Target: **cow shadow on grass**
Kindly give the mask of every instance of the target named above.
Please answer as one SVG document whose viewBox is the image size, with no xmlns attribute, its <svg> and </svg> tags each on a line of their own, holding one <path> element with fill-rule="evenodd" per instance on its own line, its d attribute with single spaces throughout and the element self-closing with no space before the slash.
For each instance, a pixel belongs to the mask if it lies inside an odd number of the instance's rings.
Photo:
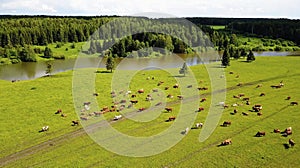
<svg viewBox="0 0 300 168">
<path fill-rule="evenodd" d="M 104 70 L 102 71 L 98 70 L 94 72 L 97 73 L 112 73 L 110 71 Z"/>
<path fill-rule="evenodd" d="M 285 143 L 283 145 L 285 149 L 289 149 L 290 148 L 289 144 Z"/>
</svg>

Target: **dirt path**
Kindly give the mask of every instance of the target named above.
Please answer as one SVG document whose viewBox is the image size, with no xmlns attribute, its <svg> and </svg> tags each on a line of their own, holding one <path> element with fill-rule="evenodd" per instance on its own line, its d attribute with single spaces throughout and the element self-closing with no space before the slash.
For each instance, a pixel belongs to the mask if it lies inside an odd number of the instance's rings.
<svg viewBox="0 0 300 168">
<path fill-rule="evenodd" d="M 94 130 L 104 125 L 104 122 L 100 122 L 89 126 L 85 129 L 82 128 L 78 130 L 64 134 L 64 135 L 51 139 L 47 141 L 15 153 L 1 158 L 0 161 L 0 167 L 2 167 L 8 164 L 16 161 L 21 159 L 25 157 L 46 149 L 52 146 L 53 144 L 57 144 L 62 143 L 67 140 L 70 139 L 85 135 L 89 132 Z M 286 76 L 288 75 L 283 75 L 256 81 L 245 83 L 241 86 L 234 86 L 227 88 L 223 90 L 217 90 L 216 93 L 219 92 L 224 92 L 229 91 L 248 86 L 251 86 L 256 85 L 260 83 L 274 80 L 293 76 L 299 76 L 300 74 L 293 74 L 293 75 Z M 193 152 L 189 154 L 185 157 L 178 160 L 178 161 L 167 166 L 171 166 L 175 164 L 175 165 L 186 160 L 193 155 L 210 148 L 211 147 L 216 145 L 221 142 L 215 142 L 215 143 Z M 176 101 L 168 102 L 167 104 L 168 106 L 180 103 L 180 102 L 181 101 L 177 100 Z M 199 96 L 193 96 L 195 97 L 190 97 L 185 99 L 184 102 L 189 101 L 194 99 Z M 250 128 L 251 127 L 249 127 L 242 130 L 234 135 L 233 136 L 237 135 L 242 132 Z M 207 93 L 203 94 L 200 95 L 204 96 L 208 96 L 212 93 Z M 271 116 L 277 114 L 275 113 L 263 119 L 262 120 L 266 119 Z M 113 124 L 114 121 L 109 122 Z M 134 115 L 138 115 L 136 114 L 131 114 Z M 126 119 L 121 119 L 124 120 Z"/>
</svg>

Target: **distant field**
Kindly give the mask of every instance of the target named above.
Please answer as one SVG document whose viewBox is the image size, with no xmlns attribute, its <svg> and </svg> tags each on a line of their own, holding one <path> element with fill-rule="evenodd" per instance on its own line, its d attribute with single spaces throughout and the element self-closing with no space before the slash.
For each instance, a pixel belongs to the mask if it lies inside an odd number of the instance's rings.
<svg viewBox="0 0 300 168">
<path fill-rule="evenodd" d="M 223 112 L 219 125 L 229 119 L 233 124 L 228 127 L 218 126 L 212 135 L 202 144 L 198 140 L 201 129 L 193 129 L 176 145 L 167 151 L 157 155 L 148 157 L 136 158 L 121 156 L 106 150 L 98 145 L 81 130 L 81 126 L 71 126 L 71 121 L 78 118 L 74 110 L 72 94 L 72 71 L 60 73 L 50 77 L 45 77 L 34 80 L 13 83 L 6 81 L 0 81 L 0 101 L 6 103 L 0 107 L 2 113 L 0 126 L 1 136 L 0 141 L 1 159 L 0 165 L 9 160 L 7 156 L 45 142 L 45 144 L 24 152 L 21 156 L 17 154 L 12 161 L 3 167 L 148 167 L 300 167 L 300 162 L 299 158 L 300 124 L 299 106 L 289 106 L 291 101 L 300 102 L 299 82 L 300 78 L 300 56 L 290 57 L 256 57 L 256 61 L 248 63 L 243 60 L 232 60 L 231 65 L 225 69 L 228 88 L 226 102 L 230 107 Z M 154 88 L 162 88 L 170 85 L 170 90 L 164 91 L 165 95 L 172 93 L 176 98 L 166 100 L 173 103 L 180 92 L 172 87 L 176 81 L 174 77 L 162 70 L 151 70 L 147 71 L 141 71 L 134 75 L 133 80 L 129 81 L 130 89 L 134 92 L 142 88 L 147 92 L 134 98 L 140 101 L 135 107 L 149 107 L 150 103 L 144 100 L 147 94 Z M 177 115 L 180 105 L 175 102 L 172 106 L 174 110 L 171 114 L 163 112 L 154 120 L 143 124 L 124 119 L 114 123 L 113 127 L 126 134 L 134 136 L 147 136 L 156 134 L 168 128 L 173 123 L 164 121 L 171 115 Z M 112 73 L 97 73 L 95 83 L 96 87 L 95 91 L 101 94 L 96 98 L 100 107 L 113 105 L 110 97 Z M 189 67 L 193 70 L 200 87 L 207 86 L 209 90 L 200 92 L 194 87 L 190 89 L 201 95 L 211 93 L 210 82 L 204 65 Z M 210 102 L 210 96 L 204 96 L 209 100 L 199 104 L 206 109 L 199 113 L 195 122 L 204 122 L 207 115 Z M 293 127 L 293 134 L 287 138 L 272 132 L 276 128 L 283 130 L 289 126 Z M 246 105 L 244 101 L 232 97 L 242 92 L 250 98 L 251 106 Z M 263 104 L 262 116 L 258 116 L 255 112 L 248 111 L 255 104 Z M 284 145 L 290 137 L 297 143 L 293 148 L 285 149 Z M 232 145 L 217 147 L 226 138 L 232 138 Z M 235 108 L 230 106 L 235 103 L 244 104 L 236 108 L 239 112 L 235 115 L 230 114 Z M 266 131 L 266 137 L 253 137 L 258 131 Z M 280 80 L 285 84 L 282 88 L 274 89 L 269 86 L 279 84 Z M 49 125 L 49 131 L 41 133 L 37 132 L 45 125 Z M 112 119 L 117 112 L 104 114 L 108 120 Z M 67 117 L 54 114 L 59 107 Z M 155 76 L 154 80 L 146 80 L 148 76 Z M 159 81 L 166 82 L 160 86 L 156 86 Z M 243 116 L 241 112 L 247 112 L 249 116 Z M 287 96 L 291 96 L 291 100 L 285 100 Z M 259 84 L 263 85 L 259 88 L 255 88 Z M 266 96 L 258 96 L 263 92 Z M 244 84 L 238 87 L 237 83 Z M 197 109 L 186 109 L 194 111 Z M 229 74 L 230 70 L 234 74 Z"/>
<path fill-rule="evenodd" d="M 221 25 L 223 26 L 215 25 L 211 25 L 210 27 L 215 30 L 220 30 L 225 29 L 225 26 Z"/>
</svg>

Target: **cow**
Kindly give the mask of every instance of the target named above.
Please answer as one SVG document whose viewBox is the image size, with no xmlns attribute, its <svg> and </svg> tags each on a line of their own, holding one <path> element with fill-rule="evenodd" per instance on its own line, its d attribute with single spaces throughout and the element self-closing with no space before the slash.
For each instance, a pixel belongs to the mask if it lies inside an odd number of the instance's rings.
<svg viewBox="0 0 300 168">
<path fill-rule="evenodd" d="M 258 116 L 262 116 L 262 112 L 258 112 L 257 114 Z"/>
<path fill-rule="evenodd" d="M 288 100 L 292 99 L 291 98 L 291 96 L 289 96 L 285 99 Z"/>
<path fill-rule="evenodd" d="M 222 126 L 226 127 L 231 125 L 231 121 L 224 121 L 222 125 Z"/>
<path fill-rule="evenodd" d="M 63 110 L 59 109 L 55 112 L 55 114 L 59 114 L 63 112 L 61 111 Z"/>
<path fill-rule="evenodd" d="M 120 102 L 121 104 L 126 103 L 126 100 L 121 100 Z"/>
<path fill-rule="evenodd" d="M 147 98 L 146 96 L 146 101 L 150 101 L 154 99 L 153 98 L 148 96 Z"/>
<path fill-rule="evenodd" d="M 244 84 L 241 82 L 236 85 L 238 86 L 242 86 Z"/>
<path fill-rule="evenodd" d="M 273 132 L 275 133 L 279 133 L 282 132 L 278 129 L 274 129 Z"/>
<path fill-rule="evenodd" d="M 159 86 L 165 82 L 161 81 L 156 85 Z"/>
<path fill-rule="evenodd" d="M 292 133 L 292 127 L 287 127 L 289 128 L 286 128 L 284 132 L 283 132 L 285 136 L 291 135 Z"/>
<path fill-rule="evenodd" d="M 242 112 L 242 115 L 247 116 L 248 116 L 248 113 L 244 112 Z"/>
<path fill-rule="evenodd" d="M 168 112 L 172 112 L 173 108 L 172 110 L 172 107 L 167 107 L 164 109 Z"/>
<path fill-rule="evenodd" d="M 203 102 L 207 100 L 206 98 L 203 98 L 199 101 L 202 102 Z"/>
<path fill-rule="evenodd" d="M 230 71 L 229 74 L 234 74 L 234 72 L 232 71 Z"/>
<path fill-rule="evenodd" d="M 192 88 L 192 85 L 188 85 L 187 88 Z"/>
<path fill-rule="evenodd" d="M 162 102 L 158 102 L 155 106 L 158 106 L 162 105 Z"/>
<path fill-rule="evenodd" d="M 130 100 L 131 103 L 134 104 L 138 103 L 138 100 Z"/>
<path fill-rule="evenodd" d="M 248 101 L 246 101 L 246 105 L 250 105 L 251 103 Z"/>
<path fill-rule="evenodd" d="M 122 118 L 122 115 L 117 115 L 112 119 L 114 120 L 118 120 Z"/>
<path fill-rule="evenodd" d="M 140 93 L 144 93 L 144 90 L 143 89 L 139 89 L 138 92 L 138 93 L 142 94 Z"/>
<path fill-rule="evenodd" d="M 262 84 L 259 84 L 255 87 L 257 88 L 262 87 Z"/>
<path fill-rule="evenodd" d="M 271 85 L 271 87 L 277 89 L 283 87 L 280 85 Z"/>
<path fill-rule="evenodd" d="M 291 146 L 292 148 L 295 144 L 295 143 L 292 139 L 289 139 L 289 143 Z"/>
<path fill-rule="evenodd" d="M 115 91 L 112 91 L 111 94 L 116 94 Z"/>
<path fill-rule="evenodd" d="M 169 88 L 170 87 L 165 87 L 164 90 L 168 90 Z"/>
<path fill-rule="evenodd" d="M 136 96 L 136 94 L 132 94 L 131 97 L 131 98 L 135 98 Z"/>
<path fill-rule="evenodd" d="M 62 113 L 61 116 L 62 117 L 67 117 L 67 115 Z"/>
<path fill-rule="evenodd" d="M 172 87 L 175 88 L 179 88 L 179 84 L 176 84 Z"/>
<path fill-rule="evenodd" d="M 240 96 L 233 95 L 233 98 L 240 98 Z"/>
<path fill-rule="evenodd" d="M 265 96 L 265 93 L 261 93 L 260 96 Z"/>
<path fill-rule="evenodd" d="M 262 105 L 258 104 L 255 105 L 251 108 L 256 112 L 260 112 L 258 111 L 262 110 Z"/>
<path fill-rule="evenodd" d="M 88 111 L 89 109 L 90 111 L 90 106 L 88 105 L 84 105 L 84 109 Z"/>
<path fill-rule="evenodd" d="M 158 89 L 154 89 L 151 91 L 155 92 L 158 92 Z"/>
<path fill-rule="evenodd" d="M 93 93 L 93 96 L 99 96 L 99 93 Z"/>
<path fill-rule="evenodd" d="M 225 108 L 229 108 L 229 106 L 225 104 L 223 106 L 224 110 Z"/>
<path fill-rule="evenodd" d="M 186 135 L 189 131 L 190 130 L 188 126 L 186 129 L 181 132 L 183 133 L 181 134 Z"/>
<path fill-rule="evenodd" d="M 133 93 L 129 90 L 129 91 L 126 92 L 126 95 Z"/>
<path fill-rule="evenodd" d="M 241 97 L 245 96 L 245 94 L 243 93 L 239 93 L 238 96 Z"/>
<path fill-rule="evenodd" d="M 196 123 L 196 128 L 202 128 L 203 127 L 203 123 Z"/>
<path fill-rule="evenodd" d="M 208 87 L 199 87 L 196 89 L 201 90 L 208 90 Z"/>
<path fill-rule="evenodd" d="M 266 133 L 262 131 L 258 131 L 255 136 L 258 137 L 266 136 L 265 135 Z"/>
<path fill-rule="evenodd" d="M 84 121 L 88 120 L 88 117 L 84 116 L 83 116 L 80 117 L 81 120 L 86 120 Z"/>
<path fill-rule="evenodd" d="M 72 121 L 73 125 L 73 126 L 78 125 L 79 125 L 79 121 L 75 120 Z"/>
<path fill-rule="evenodd" d="M 170 93 L 169 95 L 168 93 L 167 98 L 173 98 L 173 97 Z"/>
<path fill-rule="evenodd" d="M 233 113 L 235 114 L 239 111 L 237 109 L 234 109 Z"/>
<path fill-rule="evenodd" d="M 172 116 L 168 118 L 168 121 L 173 121 L 177 118 L 174 116 Z"/>
<path fill-rule="evenodd" d="M 251 99 L 247 97 L 245 97 L 241 100 L 245 101 L 249 101 Z"/>
<path fill-rule="evenodd" d="M 204 110 L 204 108 L 203 107 L 199 107 L 198 110 L 198 112 L 200 112 Z"/>
<path fill-rule="evenodd" d="M 92 103 L 90 102 L 84 102 L 83 105 L 85 106 L 86 105 L 90 105 Z"/>
<path fill-rule="evenodd" d="M 99 112 L 94 112 L 95 117 L 96 116 L 99 116 L 104 113 L 101 111 Z"/>
<path fill-rule="evenodd" d="M 232 107 L 235 107 L 240 106 L 236 103 L 232 104 Z"/>
<path fill-rule="evenodd" d="M 231 139 L 227 139 L 225 140 L 222 142 L 221 142 L 220 146 L 224 146 L 232 144 L 232 143 Z"/>
<path fill-rule="evenodd" d="M 183 98 L 183 96 L 181 95 L 179 95 L 177 96 L 179 100 L 182 100 Z"/>
<path fill-rule="evenodd" d="M 141 107 L 143 108 L 139 108 L 138 112 L 141 112 L 145 110 L 145 108 Z"/>
<path fill-rule="evenodd" d="M 290 105 L 298 105 L 298 102 L 291 102 Z"/>
<path fill-rule="evenodd" d="M 44 132 L 49 130 L 49 126 L 43 126 L 41 130 L 40 131 L 40 132 Z"/>
</svg>

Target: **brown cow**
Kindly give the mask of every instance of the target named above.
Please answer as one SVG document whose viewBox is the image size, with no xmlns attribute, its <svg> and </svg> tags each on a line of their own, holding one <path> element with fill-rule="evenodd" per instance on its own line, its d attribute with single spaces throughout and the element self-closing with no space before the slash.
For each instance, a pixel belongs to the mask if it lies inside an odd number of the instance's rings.
<svg viewBox="0 0 300 168">
<path fill-rule="evenodd" d="M 203 107 L 199 107 L 198 110 L 198 112 L 200 112 L 204 110 L 204 108 Z"/>
<path fill-rule="evenodd" d="M 234 74 L 234 72 L 230 71 L 229 74 Z"/>
<path fill-rule="evenodd" d="M 262 116 L 262 112 L 258 112 L 257 114 L 258 116 Z"/>
<path fill-rule="evenodd" d="M 168 112 L 172 112 L 172 107 L 167 107 L 164 109 Z"/>
<path fill-rule="evenodd" d="M 224 121 L 222 125 L 222 126 L 226 127 L 231 125 L 231 121 Z"/>
<path fill-rule="evenodd" d="M 139 108 L 138 112 L 141 112 L 145 110 L 145 108 L 141 107 L 143 108 Z"/>
<path fill-rule="evenodd" d="M 120 103 L 126 103 L 126 100 L 121 100 Z"/>
<path fill-rule="evenodd" d="M 220 146 L 223 146 L 232 144 L 232 143 L 231 139 L 227 139 L 225 140 L 222 142 L 221 142 Z"/>
<path fill-rule="evenodd" d="M 163 88 L 166 90 L 167 90 L 170 88 L 168 87 Z"/>
<path fill-rule="evenodd" d="M 55 114 L 60 114 L 62 112 L 61 108 L 60 110 L 59 108 Z"/>
<path fill-rule="evenodd" d="M 181 95 L 176 96 L 178 97 L 178 99 L 182 100 L 183 98 L 183 96 Z"/>
<path fill-rule="evenodd" d="M 174 116 L 170 116 L 172 117 L 169 117 L 168 121 L 172 121 L 176 119 L 176 117 Z"/>
<path fill-rule="evenodd" d="M 285 99 L 288 100 L 292 99 L 291 98 L 291 96 L 289 96 Z"/>
<path fill-rule="evenodd" d="M 132 100 L 130 101 L 133 105 L 134 104 L 138 103 L 138 100 Z"/>
<path fill-rule="evenodd" d="M 292 148 L 295 144 L 295 143 L 292 139 L 289 139 L 289 143 L 291 146 Z"/>
<path fill-rule="evenodd" d="M 282 132 L 278 129 L 274 129 L 273 132 L 275 133 L 279 133 Z"/>
<path fill-rule="evenodd" d="M 242 97 L 246 95 L 243 93 L 238 94 L 239 97 Z"/>
<path fill-rule="evenodd" d="M 247 97 L 246 97 L 242 99 L 244 100 L 242 101 L 249 101 L 251 99 Z"/>
<path fill-rule="evenodd" d="M 290 105 L 298 105 L 298 102 L 291 102 Z"/>
<path fill-rule="evenodd" d="M 260 96 L 265 96 L 265 93 L 261 93 Z"/>
<path fill-rule="evenodd" d="M 138 92 L 139 93 L 144 93 L 144 90 L 143 89 L 139 89 Z"/>
<path fill-rule="evenodd" d="M 266 133 L 262 131 L 258 131 L 256 135 L 254 136 L 259 137 L 265 136 Z"/>
<path fill-rule="evenodd" d="M 203 98 L 199 101 L 202 102 L 203 102 L 207 100 L 206 98 Z"/>
<path fill-rule="evenodd" d="M 158 92 L 158 89 L 154 89 L 151 91 L 155 92 Z"/>
</svg>

